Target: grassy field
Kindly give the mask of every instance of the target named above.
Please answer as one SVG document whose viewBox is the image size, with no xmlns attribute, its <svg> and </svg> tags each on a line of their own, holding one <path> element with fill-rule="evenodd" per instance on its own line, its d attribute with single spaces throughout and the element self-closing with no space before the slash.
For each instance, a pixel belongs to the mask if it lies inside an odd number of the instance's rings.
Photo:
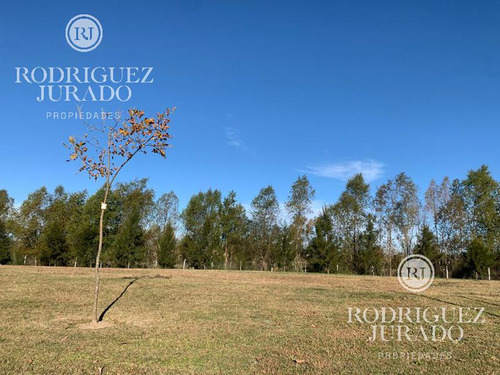
<svg viewBox="0 0 500 375">
<path fill-rule="evenodd" d="M 93 271 L 88 269 L 0 266 L 0 374 L 97 374 L 103 366 L 102 374 L 363 374 L 498 374 L 500 369 L 500 281 L 436 280 L 431 288 L 422 294 L 414 295 L 404 291 L 395 278 L 367 277 L 288 273 L 219 271 L 102 269 L 101 311 L 116 301 L 105 313 L 102 321 L 97 328 L 91 324 L 93 289 Z M 485 323 L 464 326 L 465 336 L 461 342 L 370 342 L 371 330 L 367 324 L 347 324 L 348 307 L 415 306 L 485 306 Z M 379 358 L 379 352 L 450 352 L 452 359 L 393 359 Z"/>
</svg>

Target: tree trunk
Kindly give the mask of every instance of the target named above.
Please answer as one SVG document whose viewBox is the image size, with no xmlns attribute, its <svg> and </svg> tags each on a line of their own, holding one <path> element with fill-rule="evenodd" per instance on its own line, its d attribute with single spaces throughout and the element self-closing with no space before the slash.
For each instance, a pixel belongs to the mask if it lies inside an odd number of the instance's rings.
<svg viewBox="0 0 500 375">
<path fill-rule="evenodd" d="M 94 310 L 94 322 L 97 323 L 98 321 L 98 299 L 100 283 L 99 265 L 103 242 L 103 224 L 105 209 L 103 204 L 101 207 L 101 212 L 99 226 L 99 241 L 98 250 L 96 258 L 95 269 L 95 287 Z"/>
<path fill-rule="evenodd" d="M 224 270 L 227 270 L 229 254 L 228 251 L 228 247 L 226 242 L 224 249 Z"/>
<path fill-rule="evenodd" d="M 122 167 L 130 160 L 130 158 L 117 169 L 113 177 L 110 182 L 111 171 L 110 173 L 111 159 L 110 149 L 111 147 L 111 131 L 108 135 L 107 162 L 107 168 L 104 198 L 101 204 L 101 211 L 99 225 L 99 238 L 98 251 L 96 256 L 95 271 L 95 287 L 94 310 L 94 322 L 97 323 L 98 321 L 98 301 L 100 282 L 100 276 L 99 272 L 100 260 L 103 244 L 103 227 L 104 217 L 105 211 L 107 207 L 107 198 L 114 180 L 117 176 Z"/>
<path fill-rule="evenodd" d="M 392 227 L 393 226 L 389 225 L 388 232 L 389 250 L 389 276 L 392 276 Z"/>
</svg>

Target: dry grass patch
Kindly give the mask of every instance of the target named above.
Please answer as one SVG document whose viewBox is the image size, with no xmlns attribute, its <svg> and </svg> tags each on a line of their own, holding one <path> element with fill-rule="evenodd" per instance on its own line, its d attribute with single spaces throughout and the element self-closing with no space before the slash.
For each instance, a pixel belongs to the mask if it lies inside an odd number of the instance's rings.
<svg viewBox="0 0 500 375">
<path fill-rule="evenodd" d="M 423 295 L 413 295 L 405 292 L 394 278 L 258 272 L 170 270 L 102 269 L 101 312 L 112 304 L 96 327 L 92 327 L 93 270 L 84 268 L 9 267 L 3 265 L 0 269 L 0 281 L 3 287 L 0 296 L 0 374 L 94 374 L 104 366 L 103 374 L 332 374 L 337 373 L 370 374 L 428 373 L 441 375 L 463 373 L 495 374 L 500 367 L 498 356 L 500 337 L 500 281 L 439 280 Z M 460 343 L 440 342 L 433 343 L 411 342 L 369 342 L 370 329 L 366 326 L 347 323 L 347 307 L 352 306 L 485 306 L 485 324 L 464 327 L 465 339 Z M 385 360 L 378 357 L 379 351 L 450 351 L 453 359 L 439 361 Z"/>
</svg>

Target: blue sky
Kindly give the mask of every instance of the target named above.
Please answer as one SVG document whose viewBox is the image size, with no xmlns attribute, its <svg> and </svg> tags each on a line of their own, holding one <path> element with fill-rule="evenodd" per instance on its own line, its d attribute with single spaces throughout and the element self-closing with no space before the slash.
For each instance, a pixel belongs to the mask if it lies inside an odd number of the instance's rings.
<svg viewBox="0 0 500 375">
<path fill-rule="evenodd" d="M 415 180 L 423 192 L 432 178 L 463 178 L 468 170 L 487 163 L 496 179 L 500 177 L 498 146 L 500 131 L 500 3 L 496 1 L 238 1 L 125 1 L 47 2 L 7 1 L 2 2 L 0 44 L 0 99 L 2 114 L 0 149 L 1 186 L 19 202 L 42 184 L 51 189 L 61 183 L 71 191 L 86 189 L 93 192 L 98 185 L 82 174 L 76 175 L 77 164 L 66 162 L 67 152 L 62 143 L 70 136 L 85 132 L 81 121 L 46 120 L 45 111 L 76 110 L 76 103 L 37 103 L 37 86 L 15 83 L 15 66 L 154 66 L 154 84 L 134 88 L 133 98 L 126 104 L 108 103 L 106 109 L 137 107 L 153 113 L 174 105 L 178 108 L 172 119 L 173 146 L 166 161 L 155 155 L 136 158 L 122 174 L 120 180 L 147 177 L 157 193 L 175 190 L 183 206 L 192 194 L 210 187 L 236 191 L 241 202 L 248 204 L 261 188 L 272 183 L 280 201 L 286 200 L 291 183 L 302 173 L 307 173 L 317 192 L 318 203 L 336 201 L 349 175 L 361 171 L 370 179 L 373 189 L 403 170 Z M 65 26 L 73 16 L 86 12 L 98 18 L 104 28 L 103 42 L 93 51 L 82 54 L 68 47 L 64 35 Z M 98 110 L 102 105 L 87 103 L 83 110 Z"/>
</svg>

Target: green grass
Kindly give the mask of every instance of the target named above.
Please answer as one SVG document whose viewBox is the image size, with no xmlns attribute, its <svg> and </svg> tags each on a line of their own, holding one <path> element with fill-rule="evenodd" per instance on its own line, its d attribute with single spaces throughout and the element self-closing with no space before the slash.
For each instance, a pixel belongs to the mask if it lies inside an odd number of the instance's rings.
<svg viewBox="0 0 500 375">
<path fill-rule="evenodd" d="M 84 268 L 22 267 L 0 266 L 0 374 L 98 374 L 98 368 L 104 366 L 103 374 L 335 374 L 342 373 L 365 374 L 495 374 L 500 370 L 500 281 L 436 280 L 431 288 L 422 294 L 416 295 L 405 292 L 395 278 L 259 272 L 171 270 L 146 270 L 102 269 L 101 311 L 121 294 L 133 276 L 138 278 L 104 316 L 102 328 L 96 329 L 90 325 L 93 294 L 93 270 Z M 371 331 L 368 325 L 347 324 L 347 307 L 352 306 L 364 307 L 401 306 L 451 306 L 462 305 L 486 307 L 485 324 L 464 325 L 465 337 L 461 342 L 369 342 Z M 452 360 L 434 360 L 378 359 L 379 351 L 451 352 Z"/>
</svg>

